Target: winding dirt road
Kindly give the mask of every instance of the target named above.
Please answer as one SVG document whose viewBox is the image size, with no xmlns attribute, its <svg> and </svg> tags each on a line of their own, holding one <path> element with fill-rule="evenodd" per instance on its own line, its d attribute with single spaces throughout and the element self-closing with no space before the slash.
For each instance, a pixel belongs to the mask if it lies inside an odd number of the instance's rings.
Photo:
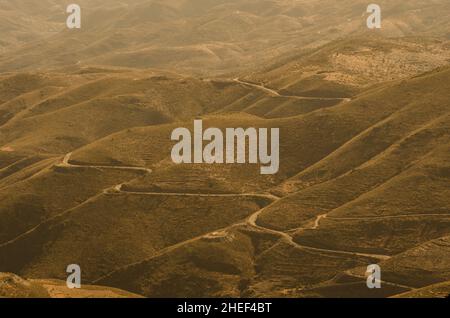
<svg viewBox="0 0 450 318">
<path fill-rule="evenodd" d="M 64 156 L 64 157 L 62 161 L 58 166 L 62 167 L 75 168 L 101 168 L 106 169 L 127 170 L 132 170 L 143 171 L 148 173 L 152 173 L 152 170 L 144 167 L 127 166 L 123 166 L 95 165 L 78 165 L 72 164 L 70 163 L 70 159 L 73 153 L 69 153 Z"/>
<path fill-rule="evenodd" d="M 123 190 L 122 188 L 124 184 L 120 184 L 114 187 L 115 192 L 127 193 L 125 194 L 143 195 L 156 196 L 160 195 L 169 196 L 194 197 L 254 197 L 259 198 L 257 197 L 268 199 L 274 201 L 280 199 L 280 198 L 271 194 L 257 193 L 201 193 L 167 192 L 151 192 L 129 191 Z"/>
<path fill-rule="evenodd" d="M 272 201 L 269 205 L 257 211 L 251 215 L 245 220 L 230 225 L 224 228 L 215 230 L 165 248 L 161 250 L 151 257 L 133 264 L 130 264 L 114 271 L 103 277 L 96 280 L 95 283 L 121 270 L 137 265 L 174 250 L 177 248 L 196 241 L 202 239 L 213 237 L 217 233 L 226 233 L 232 228 L 238 226 L 250 226 L 265 232 L 279 236 L 283 241 L 296 248 L 318 252 L 344 255 L 365 257 L 378 260 L 385 260 L 390 258 L 390 256 L 328 249 L 307 246 L 295 241 L 292 236 L 285 232 L 268 228 L 257 224 L 259 215 L 269 207 L 277 202 L 280 198 L 270 194 L 247 193 L 241 194 L 209 194 L 187 193 L 142 192 L 127 192 L 122 190 L 124 183 L 101 190 L 101 192 L 89 198 L 80 204 L 65 211 L 39 224 L 31 229 L 11 240 L 0 245 L 2 247 L 12 244 L 22 238 L 31 234 L 52 221 L 65 215 L 86 204 L 95 200 L 105 194 L 110 194 L 116 192 L 138 195 L 153 195 L 180 196 L 213 197 L 234 197 L 238 196 L 255 197 L 261 197 Z M 151 173 L 153 170 L 143 167 L 121 166 L 87 165 L 79 165 L 71 164 L 70 160 L 72 153 L 68 153 L 64 157 L 61 163 L 56 166 L 71 168 L 84 168 L 89 167 L 94 168 L 115 169 L 136 170 Z M 318 229 L 320 225 L 320 221 L 328 216 L 324 214 L 317 217 L 311 229 Z"/>
<path fill-rule="evenodd" d="M 359 256 L 377 259 L 380 260 L 385 260 L 390 258 L 390 256 L 386 255 L 372 254 L 356 252 L 318 248 L 304 245 L 298 242 L 294 241 L 293 237 L 286 232 L 271 229 L 258 225 L 257 222 L 258 216 L 270 205 L 253 214 L 247 219 L 247 223 L 251 226 L 259 229 L 263 231 L 277 235 L 281 237 L 285 241 L 292 246 L 297 248 L 322 252 L 340 254 L 355 256 Z M 326 215 L 319 215 L 316 220 L 313 229 L 317 229 L 320 225 L 320 220 L 326 217 Z"/>
<path fill-rule="evenodd" d="M 267 87 L 262 84 L 257 84 L 241 80 L 238 78 L 234 78 L 233 81 L 240 84 L 259 89 L 273 96 L 280 97 L 296 99 L 303 100 L 341 100 L 339 101 L 346 102 L 351 101 L 351 98 L 329 97 L 320 97 L 308 96 L 288 95 L 280 94 L 279 92 L 273 89 Z"/>
<path fill-rule="evenodd" d="M 155 255 L 161 255 L 168 251 L 170 251 L 177 247 L 184 245 L 199 239 L 204 238 L 219 231 L 225 231 L 231 227 L 246 224 L 263 231 L 274 234 L 278 236 L 292 246 L 297 248 L 311 250 L 321 252 L 331 253 L 372 258 L 380 260 L 384 260 L 390 258 L 390 256 L 346 251 L 326 249 L 319 248 L 303 245 L 293 240 L 293 237 L 286 232 L 276 230 L 264 227 L 257 224 L 258 217 L 262 212 L 281 198 L 270 194 L 247 193 L 239 194 L 212 194 L 190 193 L 178 193 L 156 192 L 133 192 L 123 191 L 122 188 L 124 184 L 123 183 L 110 188 L 106 189 L 101 192 L 111 194 L 111 190 L 117 192 L 136 195 L 171 196 L 198 197 L 236 197 L 240 196 L 245 197 L 259 197 L 271 200 L 272 202 L 267 206 L 253 213 L 246 221 L 233 224 L 225 228 L 210 232 L 189 240 L 181 242 L 165 249 L 164 249 Z M 141 167 L 113 166 L 102 166 L 74 165 L 69 163 L 72 153 L 68 153 L 63 160 L 61 166 L 72 168 L 83 167 L 105 168 L 116 169 L 121 169 L 142 170 L 151 173 L 151 169 Z M 321 219 L 328 217 L 326 213 L 318 216 L 314 223 L 314 226 L 310 229 L 319 229 Z"/>
</svg>

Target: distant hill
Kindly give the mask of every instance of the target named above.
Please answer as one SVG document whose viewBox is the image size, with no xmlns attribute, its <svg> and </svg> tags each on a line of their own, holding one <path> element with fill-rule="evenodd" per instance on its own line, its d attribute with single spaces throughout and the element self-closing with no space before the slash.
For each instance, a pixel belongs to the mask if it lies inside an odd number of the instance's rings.
<svg viewBox="0 0 450 318">
<path fill-rule="evenodd" d="M 59 67 L 78 64 L 103 64 L 141 68 L 154 67 L 198 73 L 225 72 L 247 68 L 251 64 L 256 66 L 293 50 L 313 48 L 350 35 L 369 35 L 375 33 L 382 33 L 385 37 L 419 35 L 449 37 L 449 3 L 445 0 L 434 1 L 433 6 L 421 1 L 379 1 L 384 16 L 382 32 L 370 32 L 366 26 L 367 2 L 362 0 L 348 0 L 337 3 L 332 0 L 297 1 L 245 0 L 186 1 L 182 0 L 158 1 L 137 0 L 125 2 L 113 0 L 106 7 L 99 1 L 79 1 L 82 11 L 83 22 L 81 30 L 67 30 L 65 26 L 65 9 L 59 1 L 49 0 L 31 7 L 22 0 L 2 4 L 2 23 L 6 31 L 3 45 L 5 53 L 0 59 L 0 70 L 34 69 L 45 67 Z M 17 42 L 26 46 L 18 47 Z"/>
<path fill-rule="evenodd" d="M 446 65 L 450 60 L 450 41 L 436 38 L 425 37 L 387 38 L 374 35 L 365 37 L 349 37 L 331 42 L 317 49 L 306 52 L 290 53 L 283 57 L 277 59 L 272 63 L 251 74 L 245 74 L 244 79 L 250 82 L 261 83 L 267 87 L 276 89 L 286 95 L 316 96 L 331 97 L 350 97 L 380 83 L 406 78 Z"/>
</svg>

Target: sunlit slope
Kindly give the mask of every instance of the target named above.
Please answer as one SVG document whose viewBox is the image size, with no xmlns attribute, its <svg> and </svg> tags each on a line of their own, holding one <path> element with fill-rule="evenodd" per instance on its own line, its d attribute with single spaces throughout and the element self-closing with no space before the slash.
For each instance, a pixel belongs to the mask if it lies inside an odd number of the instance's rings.
<svg viewBox="0 0 450 318">
<path fill-rule="evenodd" d="M 373 290 L 368 290 L 364 282 L 366 267 L 360 267 L 346 271 L 346 273 L 338 276 L 334 279 L 323 283 L 320 287 L 302 291 L 299 295 L 304 296 L 315 295 L 321 297 L 369 297 L 392 296 L 396 298 L 425 297 L 447 297 L 449 294 L 448 277 L 449 279 L 448 262 L 449 250 L 448 236 L 426 242 L 397 255 L 386 261 L 380 263 L 382 270 L 382 287 L 377 293 Z"/>
<path fill-rule="evenodd" d="M 384 184 L 394 178 L 400 182 L 402 178 L 406 178 L 403 183 L 407 185 L 412 180 L 405 177 L 414 174 L 418 170 L 424 170 L 425 176 L 420 180 L 423 184 L 422 189 L 415 189 L 418 183 L 411 183 L 411 187 L 405 193 L 404 201 L 400 201 L 404 188 L 399 187 L 400 193 L 383 192 L 381 196 L 386 196 L 378 205 L 379 210 L 366 209 L 358 211 L 358 215 L 371 216 L 389 215 L 386 208 L 380 208 L 382 202 L 393 205 L 398 208 L 391 207 L 392 214 L 409 214 L 408 210 L 420 212 L 426 207 L 426 212 L 433 213 L 445 212 L 446 180 L 445 163 L 447 159 L 442 157 L 449 142 L 448 133 L 448 118 L 446 125 L 432 130 L 425 130 L 406 141 L 394 146 L 367 163 L 336 178 L 307 188 L 284 198 L 261 216 L 261 222 L 278 228 L 289 229 L 298 227 L 312 219 L 345 205 L 362 199 L 362 195 L 382 188 Z M 436 158 L 434 172 L 422 169 L 416 162 L 423 160 L 432 162 L 430 156 L 441 154 L 441 159 Z M 421 147 L 414 152 L 410 152 L 413 147 Z M 352 212 L 346 212 L 346 216 L 352 216 Z M 442 179 L 433 178 L 440 175 Z"/>
<path fill-rule="evenodd" d="M 223 129 L 227 127 L 280 127 L 280 173 L 269 178 L 258 175 L 258 166 L 244 171 L 244 167 L 225 166 L 204 167 L 213 175 L 223 170 L 222 176 L 229 176 L 226 181 L 259 179 L 258 184 L 248 183 L 258 187 L 259 183 L 264 188 L 271 184 L 276 185 L 287 178 L 296 177 L 281 187 L 282 192 L 307 186 L 322 175 L 323 181 L 343 175 L 408 137 L 408 135 L 437 119 L 448 111 L 448 68 L 444 70 L 405 82 L 401 82 L 368 92 L 352 101 L 330 108 L 295 117 L 266 120 L 246 115 L 208 116 L 204 118 L 204 130 L 208 127 L 218 127 Z M 192 122 L 184 122 L 165 126 L 137 128 L 115 134 L 92 144 L 74 153 L 72 160 L 85 163 L 105 164 L 120 163 L 124 165 L 155 167 L 155 182 L 160 175 L 173 182 L 185 180 L 187 175 L 198 175 L 201 171 L 200 166 L 181 165 L 175 167 L 171 164 L 170 153 L 174 143 L 170 139 L 171 131 L 177 127 L 187 127 L 192 129 Z M 419 143 L 418 154 L 414 153 L 403 159 L 405 163 L 419 157 L 421 149 L 427 149 L 427 144 L 419 135 L 417 142 L 412 137 L 404 142 Z M 322 160 L 328 161 L 336 157 L 332 164 L 326 164 L 326 172 L 310 172 L 303 177 L 299 172 L 319 166 Z M 446 136 L 445 124 L 442 128 L 435 130 L 438 136 Z M 434 87 L 434 92 L 428 92 L 426 87 Z M 371 146 L 366 146 L 369 141 Z"/>
<path fill-rule="evenodd" d="M 448 113 L 448 95 L 442 90 L 442 95 L 438 94 L 421 99 L 415 98 L 398 112 L 382 121 L 355 137 L 322 161 L 309 168 L 296 177 L 293 184 L 289 182 L 282 187 L 294 193 L 280 200 L 263 212 L 259 219 L 259 224 L 276 229 L 297 231 L 293 240 L 310 246 L 351 251 L 368 252 L 392 255 L 403 251 L 416 245 L 448 234 L 449 203 L 448 198 L 448 154 L 450 125 Z M 440 82 L 448 76 L 448 69 L 413 79 L 409 84 L 423 86 L 423 91 L 428 87 L 438 88 Z M 355 242 L 354 237 L 363 238 Z M 416 86 L 415 91 L 421 90 Z"/>
<path fill-rule="evenodd" d="M 49 279 L 45 280 L 46 279 L 25 279 L 13 274 L 7 273 L 0 273 L 0 280 L 1 284 L 0 291 L 0 297 L 13 298 L 136 298 L 141 296 L 124 291 L 118 289 L 100 286 L 82 285 L 82 288 L 78 289 L 69 289 L 67 286 L 65 281 L 61 281 Z"/>
<path fill-rule="evenodd" d="M 448 144 L 434 152 L 409 169 L 376 188 L 345 204 L 333 210 L 320 222 L 320 226 L 313 230 L 297 230 L 294 240 L 313 246 L 324 246 L 347 250 L 363 251 L 390 255 L 399 253 L 414 246 L 449 234 L 450 208 L 448 183 L 449 179 L 448 171 Z M 360 238 L 355 242 L 354 237 Z"/>
<path fill-rule="evenodd" d="M 285 183 L 284 191 L 293 191 L 334 179 L 354 170 L 366 162 L 373 159 L 379 159 L 383 156 L 392 156 L 397 152 L 396 159 L 391 161 L 390 165 L 396 165 L 402 159 L 413 158 L 426 148 L 429 141 L 434 141 L 435 136 L 430 131 L 441 131 L 440 135 L 447 135 L 446 125 L 449 108 L 448 103 L 449 97 L 447 83 L 449 75 L 449 68 L 444 68 L 439 71 L 432 72 L 395 85 L 388 85 L 371 91 L 358 97 L 357 101 L 367 99 L 374 105 L 385 105 L 392 102 L 401 106 L 397 110 L 355 136 L 339 149 L 314 165 L 303 171 Z M 401 152 L 401 144 L 415 144 L 414 151 L 408 150 Z M 436 130 L 438 126 L 442 128 Z"/>
<path fill-rule="evenodd" d="M 429 286 L 400 294 L 395 296 L 395 298 L 437 298 L 435 297 L 442 298 L 448 298 L 450 294 L 450 282 L 446 282 L 444 283 L 440 283 Z"/>
<path fill-rule="evenodd" d="M 64 75 L 57 73 L 43 74 L 15 75 L 2 81 L 4 103 L 0 105 L 3 121 L 0 131 L 0 145 L 14 151 L 26 150 L 54 154 L 63 154 L 121 130 L 138 126 L 158 125 L 179 119 L 192 118 L 197 115 L 216 111 L 249 92 L 251 88 L 230 82 L 208 81 L 161 73 L 105 70 L 101 72 L 92 72 Z M 53 87 L 59 80 L 64 80 L 68 87 Z M 16 86 L 16 81 L 23 85 Z"/>
<path fill-rule="evenodd" d="M 413 288 L 426 286 L 438 282 L 448 280 L 448 233 L 450 218 L 445 212 L 432 213 L 420 209 L 416 202 L 412 202 L 410 214 L 399 214 L 360 216 L 349 206 L 341 210 L 349 212 L 352 216 L 341 216 L 338 209 L 316 224 L 305 224 L 305 228 L 293 234 L 293 243 L 277 242 L 281 236 L 271 230 L 265 230 L 264 222 L 259 222 L 264 228 L 256 230 L 233 227 L 206 235 L 197 240 L 180 245 L 139 263 L 124 267 L 99 281 L 99 283 L 127 289 L 151 297 L 165 297 L 172 295 L 183 297 L 222 296 L 233 297 L 264 296 L 365 297 L 383 297 L 401 294 Z M 370 255 L 393 255 L 391 259 L 380 262 L 383 269 L 383 290 L 372 292 L 366 288 L 364 272 L 367 266 L 376 262 Z M 405 185 L 416 185 L 418 180 L 406 180 L 406 183 L 385 191 L 401 198 L 409 194 L 413 199 L 416 194 Z M 426 175 L 420 179 L 429 179 L 433 183 L 434 176 Z M 372 202 L 379 202 L 387 195 L 381 195 Z M 181 290 L 175 287 L 181 280 L 184 286 Z M 348 270 L 352 277 L 341 277 Z M 295 209 L 286 207 L 286 215 Z M 400 205 L 407 207 L 405 200 L 401 199 Z M 437 188 L 437 184 L 429 185 L 425 188 Z M 431 158 L 440 157 L 434 152 Z M 423 189 L 423 185 L 417 185 L 419 189 Z M 309 267 L 314 263 L 314 271 Z M 269 210 L 276 202 L 265 209 Z M 423 203 L 433 205 L 432 201 Z M 442 195 L 441 200 L 449 196 Z M 445 208 L 445 204 L 438 207 Z M 350 269 L 358 267 L 356 271 Z"/>
<path fill-rule="evenodd" d="M 364 37 L 350 37 L 331 42 L 319 48 L 308 51 L 289 52 L 286 56 L 278 58 L 271 63 L 250 74 L 244 74 L 243 78 L 251 82 L 262 83 L 287 95 L 334 97 L 350 97 L 374 85 L 403 78 L 407 78 L 436 68 L 447 64 L 450 58 L 450 44 L 448 40 L 436 38 L 417 37 L 395 38 L 385 38 L 378 35 L 371 35 Z"/>
<path fill-rule="evenodd" d="M 298 286 L 317 296 L 333 294 L 342 287 L 336 277 L 355 267 L 363 267 L 407 251 L 427 242 L 447 236 L 450 219 L 448 214 L 449 68 L 442 68 L 410 79 L 384 84 L 370 89 L 348 101 L 302 115 L 268 119 L 246 113 L 220 113 L 221 108 L 259 89 L 232 81 L 215 81 L 184 78 L 171 74 L 160 75 L 123 70 L 113 74 L 105 70 L 83 69 L 75 76 L 80 84 L 70 89 L 61 86 L 58 93 L 41 102 L 27 104 L 0 128 L 6 141 L 1 146 L 2 226 L 4 230 L 0 249 L 1 271 L 12 271 L 28 277 L 64 278 L 66 273 L 60 270 L 69 263 L 82 264 L 88 280 L 111 285 L 149 296 L 168 296 L 174 289 L 161 287 L 166 282 L 180 281 L 179 271 L 190 272 L 183 280 L 203 282 L 179 291 L 180 295 L 213 296 L 303 295 Z M 253 127 L 280 128 L 280 172 L 275 175 L 262 176 L 258 165 L 176 165 L 171 162 L 171 132 L 178 127 L 192 128 L 194 118 L 202 118 L 204 128 Z M 156 108 L 167 116 L 168 123 L 142 123 L 142 116 L 120 118 L 128 106 L 144 111 Z M 46 136 L 56 136 L 67 127 L 67 120 L 75 125 L 70 135 L 90 137 L 81 143 L 62 146 Z M 202 269 L 206 255 L 216 255 L 214 243 L 231 244 L 218 249 L 231 257 Z M 200 94 L 192 97 L 194 107 L 177 116 L 181 104 L 173 104 L 178 93 L 185 100 L 192 89 L 198 89 Z M 34 78 L 35 84 L 17 91 L 16 98 L 47 85 L 39 76 Z M 113 112 L 104 118 L 83 117 L 102 105 Z M 391 296 L 408 291 L 410 284 L 406 288 L 393 285 L 382 296 Z M 52 118 L 49 135 L 42 134 L 41 120 Z M 161 92 L 160 104 L 146 106 L 155 91 Z M 162 263 L 169 268 L 159 277 L 154 277 Z M 185 247 L 198 255 L 200 261 L 194 262 Z M 321 265 L 313 274 L 307 266 L 312 263 Z M 234 255 L 232 247 L 236 244 L 245 249 Z M 105 131 L 89 131 L 94 122 L 97 130 L 104 123 Z M 29 132 L 19 125 L 32 122 Z M 144 278 L 153 284 L 135 285 Z M 124 101 L 121 105 L 108 102 L 116 99 Z M 206 239 L 208 243 L 204 248 L 197 245 Z M 66 253 L 76 244 L 76 253 Z M 135 98 L 144 102 L 129 105 Z M 392 279 L 401 283 L 393 270 Z M 208 102 L 216 98 L 219 102 L 212 105 Z M 47 154 L 33 154 L 36 149 Z M 46 142 L 53 148 L 43 148 Z M 113 125 L 119 118 L 122 124 Z"/>
<path fill-rule="evenodd" d="M 302 171 L 302 161 L 310 160 L 320 144 L 325 144 L 343 128 L 333 125 L 346 119 L 346 127 L 359 128 L 357 132 L 347 132 L 346 141 L 342 143 L 287 183 L 282 183 L 275 190 L 289 190 L 292 194 L 276 201 L 261 211 L 256 220 L 259 230 L 243 231 L 241 227 L 232 227 L 185 244 L 134 265 L 124 267 L 101 280 L 101 283 L 123 288 L 149 296 L 166 296 L 174 293 L 180 296 L 254 296 L 259 295 L 290 296 L 340 296 L 383 297 L 401 294 L 416 286 L 407 281 L 412 275 L 401 274 L 395 264 L 385 278 L 389 282 L 381 293 L 367 293 L 364 277 L 346 278 L 343 274 L 354 267 L 364 268 L 381 257 L 388 268 L 404 252 L 406 256 L 422 250 L 420 246 L 432 240 L 430 253 L 446 253 L 439 240 L 449 234 L 448 169 L 449 123 L 448 110 L 448 68 L 405 81 L 391 84 L 369 91 L 350 102 L 306 115 L 282 120 L 265 120 L 249 117 L 205 118 L 205 126 L 226 127 L 227 120 L 235 123 L 231 127 L 252 125 L 269 127 L 279 125 L 286 144 L 281 144 L 282 160 L 281 176 L 287 176 L 286 171 Z M 201 167 L 171 166 L 163 154 L 158 157 L 146 157 L 138 147 L 129 147 L 128 139 L 144 142 L 149 134 L 169 135 L 174 126 L 168 125 L 163 132 L 155 130 L 159 127 L 133 129 L 131 135 L 120 133 L 111 138 L 107 138 L 74 154 L 74 158 L 83 162 L 95 161 L 95 153 L 102 153 L 101 162 L 127 162 L 126 157 L 110 151 L 120 145 L 140 161 L 133 162 L 153 167 L 157 173 L 125 184 L 124 189 L 136 191 L 180 191 L 184 188 L 182 180 L 193 180 L 195 186 L 185 191 L 229 191 L 240 187 L 225 188 L 216 183 L 202 182 Z M 430 279 L 421 285 L 447 279 L 439 269 L 430 269 Z M 318 143 L 307 152 L 298 150 L 302 142 L 313 139 Z M 207 255 L 225 254 L 229 256 L 221 261 L 209 263 Z M 313 127 L 327 127 L 330 131 L 320 139 Z M 175 292 L 174 281 L 184 280 L 186 288 Z M 224 168 L 228 183 L 234 184 L 235 175 Z M 205 166 L 208 175 L 219 181 L 219 174 Z M 156 146 L 169 152 L 171 143 Z M 240 170 L 240 180 L 252 180 Z M 267 185 L 260 181 L 255 188 L 266 189 Z M 313 263 L 318 266 L 313 273 L 308 266 Z M 283 130 L 296 123 L 296 130 Z M 286 243 L 286 235 L 292 235 L 292 239 Z M 440 263 L 444 265 L 448 262 L 444 257 Z M 249 191 L 244 185 L 240 191 Z M 179 272 L 188 272 L 187 278 Z M 235 244 L 243 248 L 236 251 Z M 318 264 L 324 264 L 319 271 Z"/>
<path fill-rule="evenodd" d="M 440 238 L 427 242 L 398 255 L 389 260 L 385 261 L 380 264 L 384 270 L 384 279 L 396 283 L 403 284 L 415 287 L 423 287 L 435 284 L 449 281 L 450 277 L 450 271 L 448 267 L 450 260 L 450 239 L 448 235 Z"/>
</svg>

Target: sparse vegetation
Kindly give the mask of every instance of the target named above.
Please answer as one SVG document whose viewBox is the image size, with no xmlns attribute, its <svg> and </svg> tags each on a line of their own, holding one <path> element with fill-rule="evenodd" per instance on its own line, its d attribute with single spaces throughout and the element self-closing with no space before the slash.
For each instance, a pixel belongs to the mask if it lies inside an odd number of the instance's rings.
<svg viewBox="0 0 450 318">
<path fill-rule="evenodd" d="M 289 297 L 445 297 L 449 294 L 450 176 L 450 60 L 449 23 L 450 4 L 447 0 L 425 1 L 383 1 L 383 29 L 377 32 L 366 30 L 362 16 L 367 3 L 361 0 L 280 1 L 242 0 L 236 1 L 110 0 L 106 9 L 102 0 L 78 0 L 83 10 L 83 27 L 73 32 L 64 28 L 65 17 L 59 0 L 41 0 L 31 8 L 22 0 L 1 1 L 0 6 L 0 257 L 0 297 Z M 201 119 L 206 127 L 280 128 L 280 168 L 278 174 L 261 176 L 259 166 L 223 164 L 175 165 L 170 158 L 172 130 L 177 127 L 191 127 L 194 119 Z M 66 266 L 74 262 L 82 266 L 84 289 L 70 291 L 65 286 Z M 365 284 L 365 268 L 375 262 L 382 267 L 383 290 L 368 290 Z"/>
</svg>

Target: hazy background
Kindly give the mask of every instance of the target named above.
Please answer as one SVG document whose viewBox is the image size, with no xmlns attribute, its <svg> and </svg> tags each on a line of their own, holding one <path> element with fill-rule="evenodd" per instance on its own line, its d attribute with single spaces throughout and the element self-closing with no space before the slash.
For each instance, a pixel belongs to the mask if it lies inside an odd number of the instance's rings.
<svg viewBox="0 0 450 318">
<path fill-rule="evenodd" d="M 147 67 L 170 68 L 198 73 L 227 72 L 251 65 L 260 65 L 275 57 L 317 47 L 333 40 L 354 36 L 369 37 L 375 33 L 387 37 L 434 36 L 449 37 L 449 20 L 450 4 L 444 0 L 380 1 L 376 2 L 382 7 L 383 27 L 381 32 L 370 31 L 366 27 L 368 1 L 356 0 L 346 1 L 324 0 L 293 1 L 279 0 L 184 1 L 180 0 L 156 1 L 121 1 L 117 0 L 99 1 L 77 1 L 82 9 L 82 30 L 68 30 L 65 26 L 66 15 L 65 10 L 70 1 L 45 0 L 37 2 L 29 0 L 13 0 L 0 2 L 2 40 L 0 44 L 3 53 L 0 62 L 0 70 L 12 70 L 73 65 L 79 62 L 143 68 Z"/>
</svg>

